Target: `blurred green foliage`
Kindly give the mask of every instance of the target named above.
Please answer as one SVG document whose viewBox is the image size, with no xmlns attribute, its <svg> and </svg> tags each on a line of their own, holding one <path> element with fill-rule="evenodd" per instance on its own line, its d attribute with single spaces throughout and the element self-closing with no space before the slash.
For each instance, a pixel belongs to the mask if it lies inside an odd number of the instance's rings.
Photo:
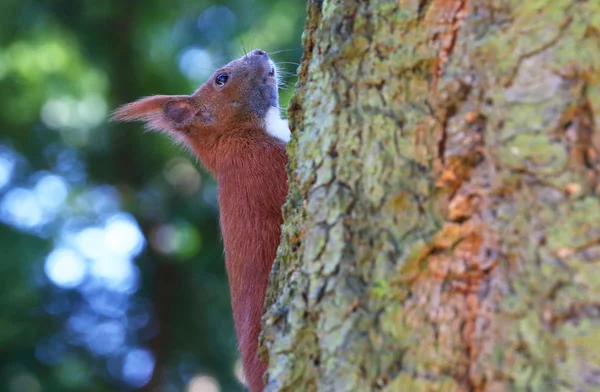
<svg viewBox="0 0 600 392">
<path fill-rule="evenodd" d="M 226 1 L 194 0 L 4 0 L 0 1 L 0 255 L 0 391 L 15 392 L 65 391 L 185 391 L 198 392 L 242 390 L 235 373 L 237 354 L 219 231 L 215 182 L 198 166 L 197 161 L 161 135 L 143 132 L 140 124 L 116 125 L 105 123 L 111 109 L 145 95 L 191 93 L 214 69 L 256 46 L 269 51 L 289 75 L 294 75 L 301 53 L 300 43 L 305 11 L 305 1 L 233 0 Z M 286 105 L 292 90 L 281 91 L 282 106 Z M 292 87 L 296 80 L 288 75 L 285 82 Z"/>
</svg>

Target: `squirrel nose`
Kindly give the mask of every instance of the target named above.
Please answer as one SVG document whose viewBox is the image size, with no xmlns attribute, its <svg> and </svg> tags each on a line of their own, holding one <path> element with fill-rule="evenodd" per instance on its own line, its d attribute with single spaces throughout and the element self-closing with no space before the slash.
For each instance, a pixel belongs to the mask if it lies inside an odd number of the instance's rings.
<svg viewBox="0 0 600 392">
<path fill-rule="evenodd" d="M 260 49 L 255 49 L 253 52 L 254 56 L 255 55 L 263 56 L 267 54 L 266 52 Z"/>
</svg>

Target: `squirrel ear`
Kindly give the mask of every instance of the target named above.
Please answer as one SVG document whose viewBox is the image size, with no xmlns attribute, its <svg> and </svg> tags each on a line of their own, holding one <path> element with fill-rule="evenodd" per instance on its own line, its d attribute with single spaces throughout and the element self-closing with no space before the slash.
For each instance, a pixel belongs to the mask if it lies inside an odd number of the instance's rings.
<svg viewBox="0 0 600 392">
<path fill-rule="evenodd" d="M 145 121 L 148 128 L 161 131 L 176 131 L 175 127 L 184 125 L 195 116 L 195 109 L 189 96 L 169 96 L 159 95 L 143 98 L 139 100 L 122 106 L 113 112 L 110 119 L 112 121 L 120 121 L 124 122 L 135 121 Z"/>
<path fill-rule="evenodd" d="M 187 99 L 176 98 L 168 101 L 164 104 L 163 108 L 165 116 L 172 122 L 177 125 L 183 125 L 189 122 L 190 119 L 194 116 L 197 109 L 193 107 L 191 102 Z"/>
</svg>

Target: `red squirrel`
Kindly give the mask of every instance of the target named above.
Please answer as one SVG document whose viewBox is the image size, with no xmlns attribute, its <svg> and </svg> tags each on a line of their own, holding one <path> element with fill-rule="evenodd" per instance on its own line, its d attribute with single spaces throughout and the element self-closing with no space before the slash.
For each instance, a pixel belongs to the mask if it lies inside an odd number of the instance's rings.
<svg viewBox="0 0 600 392">
<path fill-rule="evenodd" d="M 197 90 L 190 96 L 151 96 L 123 106 L 113 113 L 112 119 L 118 121 L 145 121 L 147 128 L 165 132 L 189 147 L 217 180 L 220 218 L 235 326 L 246 380 L 251 392 L 259 392 L 264 390 L 263 376 L 267 365 L 257 357 L 258 340 L 268 279 L 279 241 L 282 221 L 281 208 L 287 195 L 286 154 L 285 146 L 291 135 L 287 121 L 280 118 L 278 99 L 278 82 L 276 65 L 264 50 L 256 49 L 244 56 L 231 62 L 217 71 Z"/>
</svg>

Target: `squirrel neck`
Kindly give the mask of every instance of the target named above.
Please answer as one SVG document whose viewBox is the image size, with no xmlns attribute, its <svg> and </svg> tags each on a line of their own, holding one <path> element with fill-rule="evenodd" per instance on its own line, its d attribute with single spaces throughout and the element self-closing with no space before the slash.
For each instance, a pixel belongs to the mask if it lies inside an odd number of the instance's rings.
<svg viewBox="0 0 600 392">
<path fill-rule="evenodd" d="M 201 135 L 197 140 L 186 138 L 187 144 L 195 153 L 207 170 L 219 181 L 221 177 L 232 169 L 244 170 L 248 168 L 247 164 L 254 164 L 258 166 L 269 165 L 270 157 L 263 156 L 264 162 L 254 160 L 255 156 L 263 152 L 272 150 L 281 151 L 285 154 L 285 145 L 290 138 L 287 120 L 277 119 L 266 124 L 267 129 L 258 126 L 226 133 L 222 132 L 207 132 Z M 279 160 L 280 153 L 272 159 Z M 280 130 L 287 129 L 287 134 Z M 243 162 L 244 166 L 239 165 Z M 258 170 L 262 170 L 259 166 Z"/>
</svg>

